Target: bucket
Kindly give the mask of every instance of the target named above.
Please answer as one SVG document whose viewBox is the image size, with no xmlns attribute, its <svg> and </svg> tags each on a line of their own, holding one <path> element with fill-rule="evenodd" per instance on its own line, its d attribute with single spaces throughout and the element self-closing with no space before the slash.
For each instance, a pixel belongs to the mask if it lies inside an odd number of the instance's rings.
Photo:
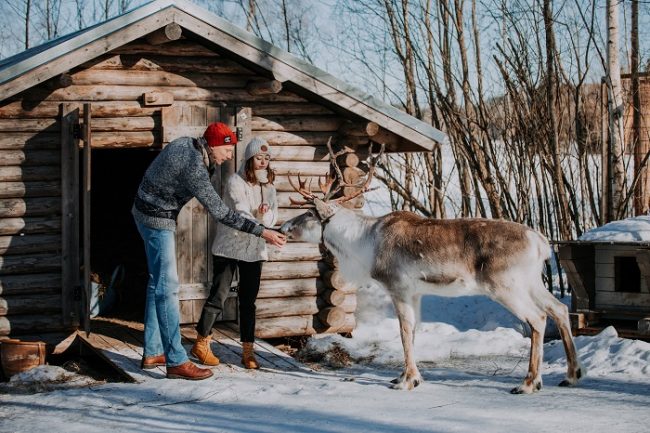
<svg viewBox="0 0 650 433">
<path fill-rule="evenodd" d="M 5 376 L 8 379 L 13 375 L 30 369 L 45 363 L 46 351 L 46 343 L 39 341 L 22 341 L 15 339 L 8 339 L 6 340 L 0 340 L 0 363 Z"/>
</svg>

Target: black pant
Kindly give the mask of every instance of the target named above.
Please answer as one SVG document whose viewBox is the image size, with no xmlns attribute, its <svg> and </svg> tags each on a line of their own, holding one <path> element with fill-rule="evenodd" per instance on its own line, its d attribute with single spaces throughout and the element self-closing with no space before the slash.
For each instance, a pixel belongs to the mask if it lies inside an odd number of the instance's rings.
<svg viewBox="0 0 650 433">
<path fill-rule="evenodd" d="M 209 295 L 203 308 L 202 313 L 196 328 L 197 332 L 203 336 L 209 336 L 214 323 L 222 317 L 224 304 L 229 292 L 235 270 L 239 267 L 239 309 L 240 337 L 242 342 L 254 342 L 256 308 L 255 303 L 259 290 L 261 273 L 263 261 L 248 262 L 217 256 L 213 256 L 213 281 Z"/>
</svg>

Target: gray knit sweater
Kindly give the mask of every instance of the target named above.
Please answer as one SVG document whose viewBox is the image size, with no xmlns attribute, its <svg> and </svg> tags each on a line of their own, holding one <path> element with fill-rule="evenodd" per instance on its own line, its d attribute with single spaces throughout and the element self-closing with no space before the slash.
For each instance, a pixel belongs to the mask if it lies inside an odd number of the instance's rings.
<svg viewBox="0 0 650 433">
<path fill-rule="evenodd" d="M 181 137 L 169 143 L 154 160 L 146 171 L 136 194 L 136 202 L 131 210 L 135 220 L 146 226 L 158 229 L 175 230 L 177 216 L 183 206 L 194 197 L 205 207 L 215 220 L 229 227 L 258 236 L 262 234 L 265 226 L 245 218 L 225 205 L 211 184 L 208 170 L 206 166 L 207 151 L 205 149 L 205 139 L 197 138 L 198 149 L 194 146 L 192 137 Z"/>
</svg>

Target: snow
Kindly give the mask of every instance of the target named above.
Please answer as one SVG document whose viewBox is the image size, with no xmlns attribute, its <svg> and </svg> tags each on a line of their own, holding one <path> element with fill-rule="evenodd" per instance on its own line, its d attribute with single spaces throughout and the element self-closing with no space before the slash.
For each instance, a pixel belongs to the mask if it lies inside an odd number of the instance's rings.
<svg viewBox="0 0 650 433">
<path fill-rule="evenodd" d="M 365 287 L 359 292 L 359 325 L 352 338 L 329 336 L 312 339 L 301 355 L 306 359 L 321 358 L 319 363 L 306 362 L 310 367 L 293 371 L 245 370 L 235 364 L 215 367 L 215 378 L 197 382 L 153 378 L 139 384 L 89 382 L 79 387 L 75 375 L 49 365 L 21 374 L 0 388 L 0 432 L 64 431 L 69 432 L 317 432 L 455 432 L 478 431 L 482 433 L 576 431 L 631 433 L 646 432 L 650 419 L 650 343 L 619 338 L 612 327 L 595 336 L 580 336 L 575 339 L 581 361 L 588 372 L 577 388 L 562 388 L 554 386 L 563 379 L 566 366 L 562 344 L 556 340 L 546 343 L 543 367 L 544 389 L 533 395 L 511 395 L 508 391 L 522 380 L 527 370 L 529 339 L 521 334 L 527 331 L 510 313 L 483 297 L 449 298 L 426 297 L 422 304 L 422 322 L 417 331 L 415 344 L 417 359 L 425 382 L 413 391 L 396 391 L 389 388 L 389 381 L 400 373 L 402 356 L 397 323 L 387 296 L 379 288 Z M 46 393 L 29 387 L 29 383 L 55 382 L 60 387 L 63 376 L 68 375 L 72 382 L 63 388 L 42 387 Z"/>
<path fill-rule="evenodd" d="M 633 217 L 622 220 L 613 221 L 609 223 L 591 230 L 583 234 L 579 239 L 583 241 L 596 241 L 639 242 L 650 242 L 650 216 L 646 215 Z"/>
</svg>

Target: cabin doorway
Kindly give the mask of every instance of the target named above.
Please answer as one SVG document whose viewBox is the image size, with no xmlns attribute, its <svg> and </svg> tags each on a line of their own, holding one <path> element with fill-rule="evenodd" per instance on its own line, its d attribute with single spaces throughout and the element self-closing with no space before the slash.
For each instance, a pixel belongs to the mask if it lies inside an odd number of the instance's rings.
<svg viewBox="0 0 650 433">
<path fill-rule="evenodd" d="M 91 318 L 98 315 L 142 322 L 143 318 L 148 276 L 146 260 L 143 244 L 134 222 L 131 212 L 134 197 L 144 173 L 159 151 L 150 149 L 94 149 L 91 162 L 90 243 L 91 283 L 90 312 Z"/>
</svg>

